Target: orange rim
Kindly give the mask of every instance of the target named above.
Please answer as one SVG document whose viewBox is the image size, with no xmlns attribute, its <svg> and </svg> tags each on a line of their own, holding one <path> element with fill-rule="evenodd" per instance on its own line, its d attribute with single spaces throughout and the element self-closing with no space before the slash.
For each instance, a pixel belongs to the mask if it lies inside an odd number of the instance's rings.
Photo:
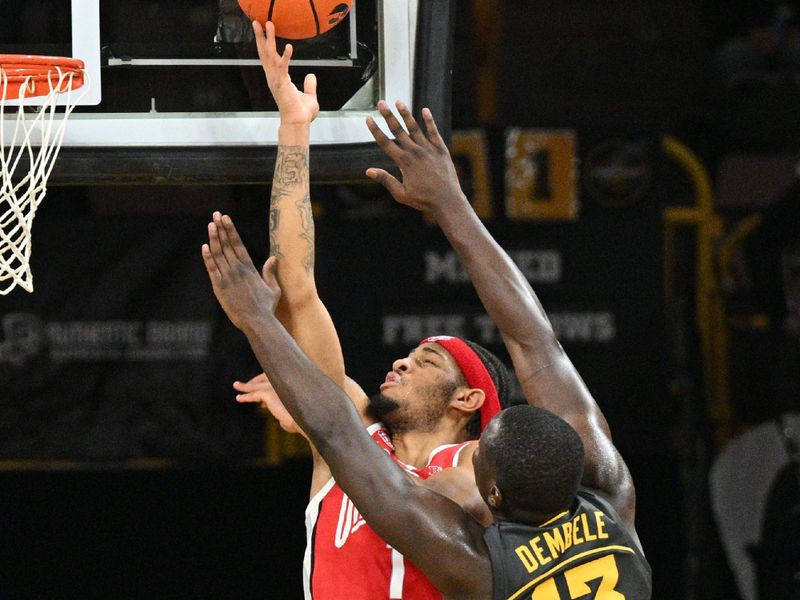
<svg viewBox="0 0 800 600">
<path fill-rule="evenodd" d="M 19 98 L 20 90 L 25 87 L 24 97 L 29 98 L 45 96 L 52 92 L 61 93 L 79 88 L 85 84 L 85 66 L 83 60 L 66 57 L 27 55 L 0 54 L 0 99 L 5 95 L 6 100 L 14 100 Z M 59 69 L 65 77 L 59 88 L 54 90 L 50 86 L 59 84 Z"/>
</svg>

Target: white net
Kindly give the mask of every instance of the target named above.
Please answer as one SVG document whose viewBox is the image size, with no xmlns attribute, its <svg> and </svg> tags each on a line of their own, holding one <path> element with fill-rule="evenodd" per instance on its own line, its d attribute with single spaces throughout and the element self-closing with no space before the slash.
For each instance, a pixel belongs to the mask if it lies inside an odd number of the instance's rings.
<svg viewBox="0 0 800 600">
<path fill-rule="evenodd" d="M 30 90 L 34 89 L 33 77 L 28 78 L 20 87 L 19 96 L 19 105 L 15 110 L 17 116 L 6 116 L 6 97 L 9 86 L 9 73 L 0 65 L 0 182 L 0 295 L 6 295 L 18 285 L 30 293 L 34 290 L 30 265 L 33 220 L 47 189 L 47 181 L 61 147 L 68 118 L 80 97 L 66 105 L 63 111 L 56 110 L 60 92 L 72 89 L 75 72 L 53 66 L 47 75 L 48 93 L 37 98 L 37 105 L 32 113 L 23 101 Z"/>
</svg>

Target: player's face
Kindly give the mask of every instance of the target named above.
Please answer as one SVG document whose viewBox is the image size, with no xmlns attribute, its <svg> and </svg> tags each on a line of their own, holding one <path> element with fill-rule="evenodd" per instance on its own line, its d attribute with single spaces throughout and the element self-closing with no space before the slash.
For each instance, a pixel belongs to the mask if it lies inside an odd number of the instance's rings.
<svg viewBox="0 0 800 600">
<path fill-rule="evenodd" d="M 370 399 L 368 410 L 371 416 L 383 422 L 394 430 L 408 430 L 419 431 L 432 430 L 441 419 L 456 390 L 463 384 L 463 378 L 453 357 L 442 347 L 436 344 L 425 344 L 412 350 L 408 357 L 396 360 L 382 385 L 378 395 Z"/>
</svg>

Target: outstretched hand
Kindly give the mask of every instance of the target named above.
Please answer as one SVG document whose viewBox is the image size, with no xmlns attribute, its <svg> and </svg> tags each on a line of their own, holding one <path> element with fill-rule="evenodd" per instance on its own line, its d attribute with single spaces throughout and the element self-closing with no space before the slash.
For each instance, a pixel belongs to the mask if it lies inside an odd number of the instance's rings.
<svg viewBox="0 0 800 600">
<path fill-rule="evenodd" d="M 366 171 L 367 176 L 384 186 L 398 202 L 435 216 L 454 202 L 466 201 L 457 176 L 456 169 L 447 147 L 439 133 L 431 111 L 425 107 L 422 112 L 427 134 L 423 132 L 406 105 L 398 101 L 396 105 L 406 127 L 402 126 L 385 101 L 379 101 L 378 108 L 395 139 L 386 136 L 372 117 L 367 117 L 367 126 L 381 149 L 398 165 L 402 175 L 402 182 L 383 169 L 371 168 Z"/>
<path fill-rule="evenodd" d="M 287 44 L 282 55 L 278 53 L 277 49 L 274 25 L 268 21 L 263 28 L 259 21 L 254 21 L 253 26 L 258 54 L 267 79 L 268 86 L 278 106 L 281 118 L 281 124 L 309 124 L 315 119 L 319 112 L 319 107 L 316 90 L 317 86 L 316 76 L 312 74 L 306 75 L 302 92 L 294 85 L 289 74 L 289 65 L 293 50 L 292 44 Z"/>
<path fill-rule="evenodd" d="M 244 331 L 249 322 L 263 318 L 266 314 L 274 313 L 281 291 L 275 276 L 276 257 L 270 257 L 264 265 L 261 276 L 257 271 L 232 221 L 229 216 L 215 212 L 208 226 L 209 243 L 202 246 L 202 256 L 215 294 L 223 309 L 234 325 Z"/>
<path fill-rule="evenodd" d="M 238 393 L 236 397 L 237 402 L 244 403 L 259 403 L 262 409 L 269 411 L 285 431 L 305 435 L 284 406 L 266 375 L 262 373 L 245 382 L 235 381 L 233 387 Z"/>
</svg>

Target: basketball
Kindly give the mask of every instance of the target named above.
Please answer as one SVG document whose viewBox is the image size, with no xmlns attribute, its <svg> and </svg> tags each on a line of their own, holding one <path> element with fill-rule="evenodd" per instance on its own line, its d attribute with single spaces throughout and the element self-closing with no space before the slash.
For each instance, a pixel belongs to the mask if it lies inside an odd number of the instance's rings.
<svg viewBox="0 0 800 600">
<path fill-rule="evenodd" d="M 307 39 L 319 36 L 333 28 L 346 17 L 350 10 L 353 0 L 312 0 L 300 2 L 296 0 L 238 0 L 239 4 L 243 11 L 250 19 L 258 21 L 263 24 L 267 21 L 272 21 L 275 27 L 277 37 L 294 40 Z"/>
</svg>

